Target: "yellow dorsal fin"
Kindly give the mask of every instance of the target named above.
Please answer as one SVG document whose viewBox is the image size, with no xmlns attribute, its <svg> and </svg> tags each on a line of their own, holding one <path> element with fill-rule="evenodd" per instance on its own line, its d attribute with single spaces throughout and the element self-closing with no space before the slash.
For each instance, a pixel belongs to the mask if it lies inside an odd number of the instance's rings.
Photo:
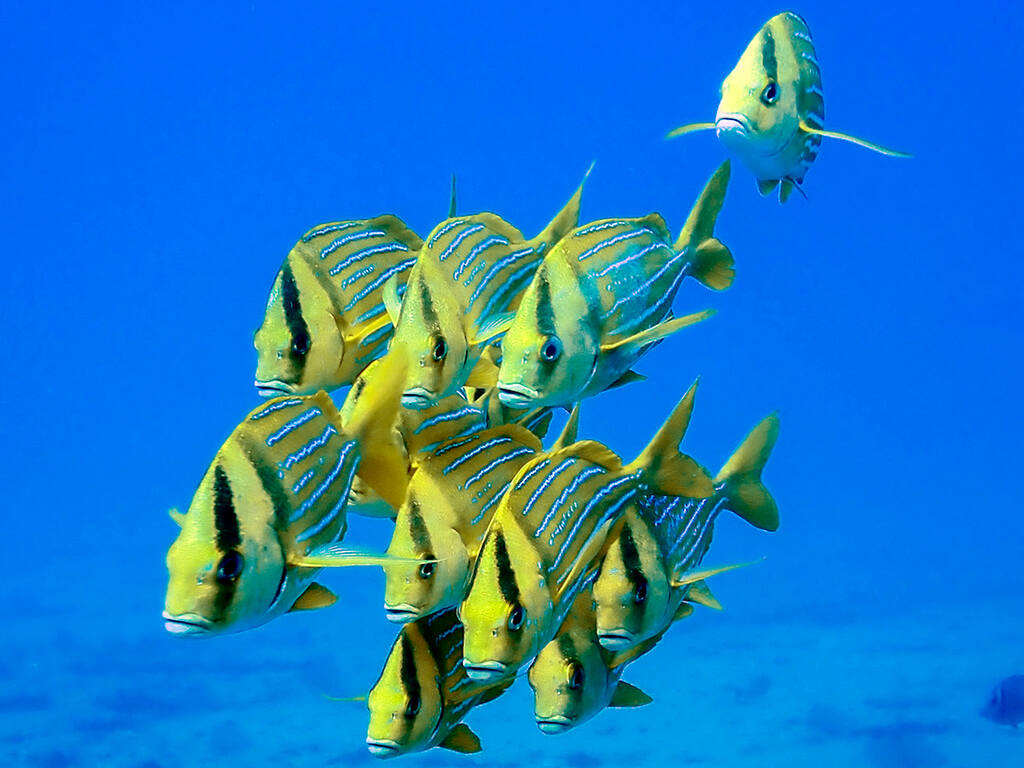
<svg viewBox="0 0 1024 768">
<path fill-rule="evenodd" d="M 715 223 L 722 208 L 731 173 L 731 162 L 727 160 L 719 166 L 706 184 L 697 200 L 694 204 L 675 244 L 675 250 L 680 251 L 687 246 L 695 247 L 705 240 L 713 236 Z"/>
<path fill-rule="evenodd" d="M 482 224 L 488 229 L 506 238 L 512 243 L 521 243 L 525 241 L 525 237 L 521 231 L 497 214 L 490 212 L 483 212 L 464 218 L 468 221 L 474 221 Z"/>
<path fill-rule="evenodd" d="M 616 471 L 622 468 L 621 458 L 613 451 L 601 443 L 593 440 L 586 440 L 576 442 L 554 453 L 551 462 L 556 463 L 562 456 L 573 455 L 612 471 Z"/>
<path fill-rule="evenodd" d="M 676 128 L 672 130 L 666 135 L 666 139 L 670 139 L 698 131 L 709 130 L 714 130 L 716 126 L 714 122 L 698 122 L 684 125 Z"/>
<path fill-rule="evenodd" d="M 723 606 L 713 594 L 705 582 L 702 580 L 691 584 L 686 594 L 685 600 L 690 603 L 699 604 L 719 611 L 723 610 Z"/>
<path fill-rule="evenodd" d="M 560 450 L 569 446 L 576 442 L 577 438 L 580 403 L 576 403 L 561 433 L 551 448 L 552 452 Z"/>
<path fill-rule="evenodd" d="M 455 218 L 456 214 L 456 176 L 453 172 L 451 179 L 450 200 L 448 214 L 448 219 Z"/>
<path fill-rule="evenodd" d="M 439 744 L 440 747 L 454 751 L 467 754 L 480 752 L 482 749 L 480 741 L 474 732 L 464 723 L 460 723 L 455 726 Z"/>
<path fill-rule="evenodd" d="M 289 612 L 299 611 L 314 610 L 331 606 L 338 600 L 337 596 L 328 589 L 318 583 L 314 582 L 309 585 L 306 590 L 302 593 L 289 610 Z"/>
<path fill-rule="evenodd" d="M 698 463 L 678 450 L 680 443 L 684 436 L 690 420 L 698 379 L 687 391 L 646 448 L 626 469 L 632 472 L 639 472 L 652 490 L 658 493 L 696 498 L 707 498 L 714 490 L 709 473 Z"/>
<path fill-rule="evenodd" d="M 839 132 L 831 131 L 815 128 L 807 124 L 804 120 L 800 120 L 800 129 L 807 133 L 835 139 L 850 142 L 881 154 L 893 157 L 902 158 L 911 158 L 911 154 L 896 150 L 887 148 L 869 141 L 855 137 L 851 135 Z"/>
<path fill-rule="evenodd" d="M 586 172 L 579 186 L 566 204 L 545 228 L 545 229 L 529 242 L 536 247 L 545 244 L 552 245 L 578 226 L 582 191 L 587 180 L 595 165 L 593 162 Z"/>
</svg>

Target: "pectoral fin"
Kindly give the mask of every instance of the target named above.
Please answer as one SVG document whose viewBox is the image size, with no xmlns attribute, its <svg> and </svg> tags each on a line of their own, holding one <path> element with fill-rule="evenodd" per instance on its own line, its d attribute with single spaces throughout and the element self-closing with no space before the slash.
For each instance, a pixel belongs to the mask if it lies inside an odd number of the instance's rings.
<svg viewBox="0 0 1024 768">
<path fill-rule="evenodd" d="M 454 751 L 467 754 L 480 752 L 482 749 L 480 741 L 474 732 L 464 723 L 457 724 L 439 744 L 440 747 Z"/>
<path fill-rule="evenodd" d="M 719 611 L 723 610 L 723 606 L 713 594 L 710 589 L 704 581 L 699 581 L 690 585 L 686 595 L 685 600 L 689 603 L 699 604 Z"/>
<path fill-rule="evenodd" d="M 470 344 L 483 344 L 505 333 L 511 325 L 515 315 L 515 312 L 505 312 L 489 317 L 477 324 L 476 333 L 473 337 L 469 339 Z"/>
<path fill-rule="evenodd" d="M 848 134 L 820 129 L 809 126 L 805 121 L 800 120 L 800 129 L 807 133 L 850 142 L 884 155 L 901 158 L 909 158 L 913 155 L 901 151 L 890 149 L 866 140 L 855 137 Z"/>
<path fill-rule="evenodd" d="M 168 510 L 168 513 L 171 518 L 179 527 L 183 527 L 186 517 L 186 515 L 182 513 L 176 508 L 172 508 Z"/>
<path fill-rule="evenodd" d="M 387 317 L 390 319 L 391 323 L 397 326 L 401 307 L 401 300 L 398 294 L 398 278 L 396 274 L 390 278 L 384 285 L 382 291 L 382 295 L 386 310 Z"/>
<path fill-rule="evenodd" d="M 605 352 L 624 347 L 630 347 L 634 351 L 664 338 L 690 325 L 703 321 L 714 314 L 714 309 L 700 312 L 666 321 L 644 331 L 622 339 L 602 345 L 600 351 Z"/>
<path fill-rule="evenodd" d="M 490 389 L 494 387 L 497 381 L 498 372 L 498 368 L 494 363 L 491 357 L 485 354 L 481 356 L 470 372 L 464 386 L 481 389 Z M 492 397 L 493 401 L 497 401 L 497 397 Z"/>
<path fill-rule="evenodd" d="M 403 558 L 382 553 L 377 553 L 355 549 L 345 548 L 338 544 L 329 544 L 315 549 L 305 555 L 289 559 L 290 564 L 305 567 L 379 566 L 433 562 L 438 561 L 423 560 L 415 558 Z"/>
<path fill-rule="evenodd" d="M 706 130 L 715 130 L 715 123 L 711 122 L 699 122 L 684 125 L 674 129 L 666 135 L 666 139 L 671 139 L 694 132 Z"/>
<path fill-rule="evenodd" d="M 302 593 L 289 610 L 289 612 L 312 610 L 328 607 L 334 604 L 338 599 L 336 595 L 328 589 L 315 582 L 308 586 L 306 590 Z"/>
<path fill-rule="evenodd" d="M 638 688 L 624 681 L 619 681 L 608 705 L 610 707 L 622 708 L 629 707 L 637 707 L 645 705 L 649 703 L 653 700 L 650 696 Z"/>
<path fill-rule="evenodd" d="M 685 602 L 680 604 L 675 613 L 672 620 L 673 622 L 682 620 L 690 616 L 694 611 L 693 606 Z"/>
<path fill-rule="evenodd" d="M 757 182 L 758 191 L 763 196 L 767 196 L 773 192 L 773 191 L 779 183 L 779 179 L 758 179 Z"/>
<path fill-rule="evenodd" d="M 612 390 L 633 383 L 638 383 L 646 380 L 647 377 L 632 370 L 628 370 L 615 381 L 606 388 L 605 391 Z"/>
<path fill-rule="evenodd" d="M 710 569 L 705 569 L 697 571 L 678 571 L 672 574 L 671 583 L 673 587 L 678 587 L 695 583 L 715 575 L 761 562 L 763 559 L 746 563 L 736 564 Z"/>
</svg>

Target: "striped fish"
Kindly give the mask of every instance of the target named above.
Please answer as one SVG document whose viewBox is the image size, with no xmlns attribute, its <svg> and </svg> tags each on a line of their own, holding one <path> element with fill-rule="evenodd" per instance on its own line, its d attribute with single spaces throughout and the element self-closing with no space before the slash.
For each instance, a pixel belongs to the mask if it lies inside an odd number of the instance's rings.
<svg viewBox="0 0 1024 768">
<path fill-rule="evenodd" d="M 182 529 L 167 555 L 169 578 L 164 614 L 166 630 L 180 636 L 201 636 L 240 631 L 261 625 L 288 611 L 323 607 L 333 603 L 336 597 L 313 580 L 322 564 L 315 559 L 323 549 L 332 552 L 331 565 L 380 565 L 388 558 L 337 549 L 346 531 L 346 509 L 350 486 L 357 472 L 376 483 L 392 471 L 387 452 L 376 445 L 381 439 L 380 424 L 393 420 L 398 401 L 398 389 L 404 372 L 399 365 L 380 378 L 379 401 L 371 400 L 344 423 L 327 393 L 275 398 L 253 411 L 238 425 L 218 451 L 198 487 L 187 514 L 171 513 Z"/>
<path fill-rule="evenodd" d="M 454 610 L 447 610 L 418 620 L 403 627 L 392 647 L 382 672 L 367 698 L 370 718 L 366 741 L 369 752 L 378 757 L 390 757 L 411 752 L 426 750 L 436 746 L 463 753 L 479 752 L 482 748 L 476 735 L 461 721 L 472 707 L 492 700 L 505 691 L 511 681 L 492 686 L 483 686 L 468 678 L 462 665 L 463 630 Z"/>
<path fill-rule="evenodd" d="M 567 405 L 608 388 L 641 378 L 629 369 L 659 340 L 711 315 L 708 311 L 672 320 L 672 303 L 683 280 L 689 275 L 715 291 L 727 288 L 734 278 L 733 257 L 712 232 L 723 203 L 729 177 L 728 160 L 712 176 L 693 208 L 677 241 L 673 244 L 663 218 L 656 213 L 642 218 L 601 220 L 576 229 L 557 244 L 545 258 L 523 298 L 502 343 L 502 358 L 497 383 L 502 403 L 514 407 Z"/>
<path fill-rule="evenodd" d="M 649 703 L 652 699 L 641 690 L 621 679 L 626 661 L 623 654 L 614 654 L 601 647 L 596 637 L 596 621 L 591 592 L 587 589 L 579 595 L 553 640 L 542 649 L 529 669 L 528 680 L 534 692 L 536 722 L 541 731 L 548 734 L 562 733 L 583 723 L 607 707 L 636 707 Z M 629 654 L 631 660 L 640 654 Z"/>
<path fill-rule="evenodd" d="M 390 621 L 403 622 L 458 605 L 464 597 L 472 568 L 489 524 L 512 480 L 522 466 L 543 450 L 539 439 L 525 428 L 515 425 L 504 425 L 448 440 L 416 461 L 406 498 L 399 510 L 388 554 L 410 564 L 386 567 L 385 610 Z M 576 420 L 572 418 L 553 450 L 575 440 Z"/>
<path fill-rule="evenodd" d="M 624 652 L 663 634 L 680 613 L 690 611 L 683 601 L 700 603 L 716 608 L 721 608 L 702 580 L 736 566 L 697 571 L 711 544 L 715 519 L 722 509 L 728 509 L 762 530 L 777 530 L 778 512 L 774 500 L 761 481 L 761 473 L 777 437 L 778 421 L 774 414 L 761 422 L 747 437 L 714 480 L 714 492 L 707 498 L 646 494 L 640 497 L 612 538 L 593 589 L 597 620 L 597 635 L 602 646 L 613 652 Z"/>
<path fill-rule="evenodd" d="M 609 537 L 622 515 L 641 493 L 652 492 L 701 497 L 712 493 L 711 480 L 703 468 L 677 450 L 689 419 L 689 405 L 685 397 L 638 458 L 626 467 L 612 451 L 595 441 L 581 441 L 527 462 L 512 481 L 485 536 L 460 613 L 466 629 L 466 666 L 471 678 L 491 681 L 508 676 L 530 661 L 552 639 L 578 594 L 594 579 Z"/>
<path fill-rule="evenodd" d="M 405 407 L 424 408 L 464 386 L 487 387 L 494 385 L 494 366 L 482 353 L 504 332 L 544 253 L 577 225 L 582 184 L 567 204 L 538 236 L 527 241 L 519 231 L 492 212 L 448 219 L 434 228 L 421 249 L 409 277 L 406 296 L 400 298 L 397 279 L 388 284 L 384 297 L 396 332 L 391 346 L 404 348 L 410 362 L 403 400 Z"/>
<path fill-rule="evenodd" d="M 721 99 L 714 123 L 697 123 L 685 125 L 670 132 L 669 138 L 699 130 L 714 129 L 722 142 L 756 176 L 759 192 L 768 196 L 778 185 L 780 202 L 786 202 L 794 188 L 803 193 L 801 185 L 807 171 L 817 156 L 823 136 L 844 140 L 887 155 L 906 158 L 910 156 L 843 133 L 824 130 L 824 101 L 819 64 L 808 26 L 799 15 L 786 11 L 770 19 L 750 42 L 735 67 L 722 84 Z"/>
<path fill-rule="evenodd" d="M 382 285 L 393 276 L 396 281 L 396 291 L 400 294 L 423 241 L 396 216 L 385 215 L 370 219 L 332 222 L 319 225 L 306 233 L 292 249 L 275 278 L 262 323 L 253 338 L 258 357 L 255 385 L 261 395 L 271 397 L 286 394 L 311 394 L 320 389 L 329 390 L 350 384 L 368 364 L 384 355 L 393 332 L 382 298 Z"/>
</svg>

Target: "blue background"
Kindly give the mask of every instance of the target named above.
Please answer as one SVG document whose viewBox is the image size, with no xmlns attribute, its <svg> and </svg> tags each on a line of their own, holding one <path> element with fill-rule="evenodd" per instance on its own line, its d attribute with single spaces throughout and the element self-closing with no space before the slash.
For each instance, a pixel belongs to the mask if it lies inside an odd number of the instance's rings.
<svg viewBox="0 0 1024 768">
<path fill-rule="evenodd" d="M 185 505 L 216 448 L 255 404 L 253 338 L 275 270 L 301 232 L 322 221 L 397 213 L 423 236 L 447 213 L 449 176 L 458 173 L 459 211 L 495 210 L 530 236 L 542 228 L 597 160 L 583 197 L 582 221 L 660 211 L 677 231 L 704 181 L 727 155 L 710 133 L 664 142 L 669 128 L 714 117 L 719 84 L 759 26 L 782 7 L 761 3 L 294 4 L 85 5 L 5 2 L 0 8 L 5 115 L 0 124 L 0 204 L 7 255 L 0 297 L 4 343 L 5 626 L 25 638 L 65 633 L 133 638 L 155 662 L 186 664 L 192 651 L 161 633 L 165 551 L 176 533 L 165 509 Z M 1024 515 L 1020 514 L 1021 440 L 1021 177 L 1018 39 L 1024 15 L 1016 4 L 974 3 L 970 13 L 943 4 L 801 2 L 823 66 L 827 127 L 914 152 L 913 160 L 894 160 L 827 139 L 799 197 L 784 206 L 758 196 L 752 176 L 737 163 L 717 232 L 737 258 L 737 283 L 721 296 L 687 285 L 675 302 L 677 313 L 717 307 L 717 316 L 661 345 L 638 366 L 650 380 L 585 403 L 581 433 L 634 456 L 696 375 L 703 377 L 687 447 L 696 458 L 716 468 L 760 417 L 778 408 L 783 427 L 765 477 L 780 503 L 783 528 L 770 537 L 731 520 L 721 525 L 712 556 L 717 563 L 767 555 L 758 568 L 720 578 L 716 591 L 732 612 L 750 617 L 895 612 L 917 605 L 959 606 L 982 595 L 1005 594 L 1021 609 Z M 379 573 L 338 575 L 341 621 L 385 631 Z M 289 638 L 287 625 L 218 641 L 237 653 Z M 383 546 L 386 525 L 354 520 L 352 539 Z M 382 646 L 364 650 L 368 659 L 384 659 Z"/>
</svg>

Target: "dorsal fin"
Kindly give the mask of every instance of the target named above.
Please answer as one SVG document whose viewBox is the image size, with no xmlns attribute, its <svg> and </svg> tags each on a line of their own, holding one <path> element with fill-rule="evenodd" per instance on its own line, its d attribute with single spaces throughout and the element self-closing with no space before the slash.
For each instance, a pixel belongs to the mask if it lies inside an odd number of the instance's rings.
<svg viewBox="0 0 1024 768">
<path fill-rule="evenodd" d="M 593 162 L 586 172 L 582 181 L 567 203 L 549 223 L 530 243 L 536 246 L 543 244 L 552 245 L 578 226 L 581 200 L 583 188 L 594 167 Z"/>
<path fill-rule="evenodd" d="M 552 452 L 558 451 L 573 444 L 577 441 L 578 423 L 579 419 L 580 403 L 576 403 L 561 433 L 551 448 Z"/>
</svg>

